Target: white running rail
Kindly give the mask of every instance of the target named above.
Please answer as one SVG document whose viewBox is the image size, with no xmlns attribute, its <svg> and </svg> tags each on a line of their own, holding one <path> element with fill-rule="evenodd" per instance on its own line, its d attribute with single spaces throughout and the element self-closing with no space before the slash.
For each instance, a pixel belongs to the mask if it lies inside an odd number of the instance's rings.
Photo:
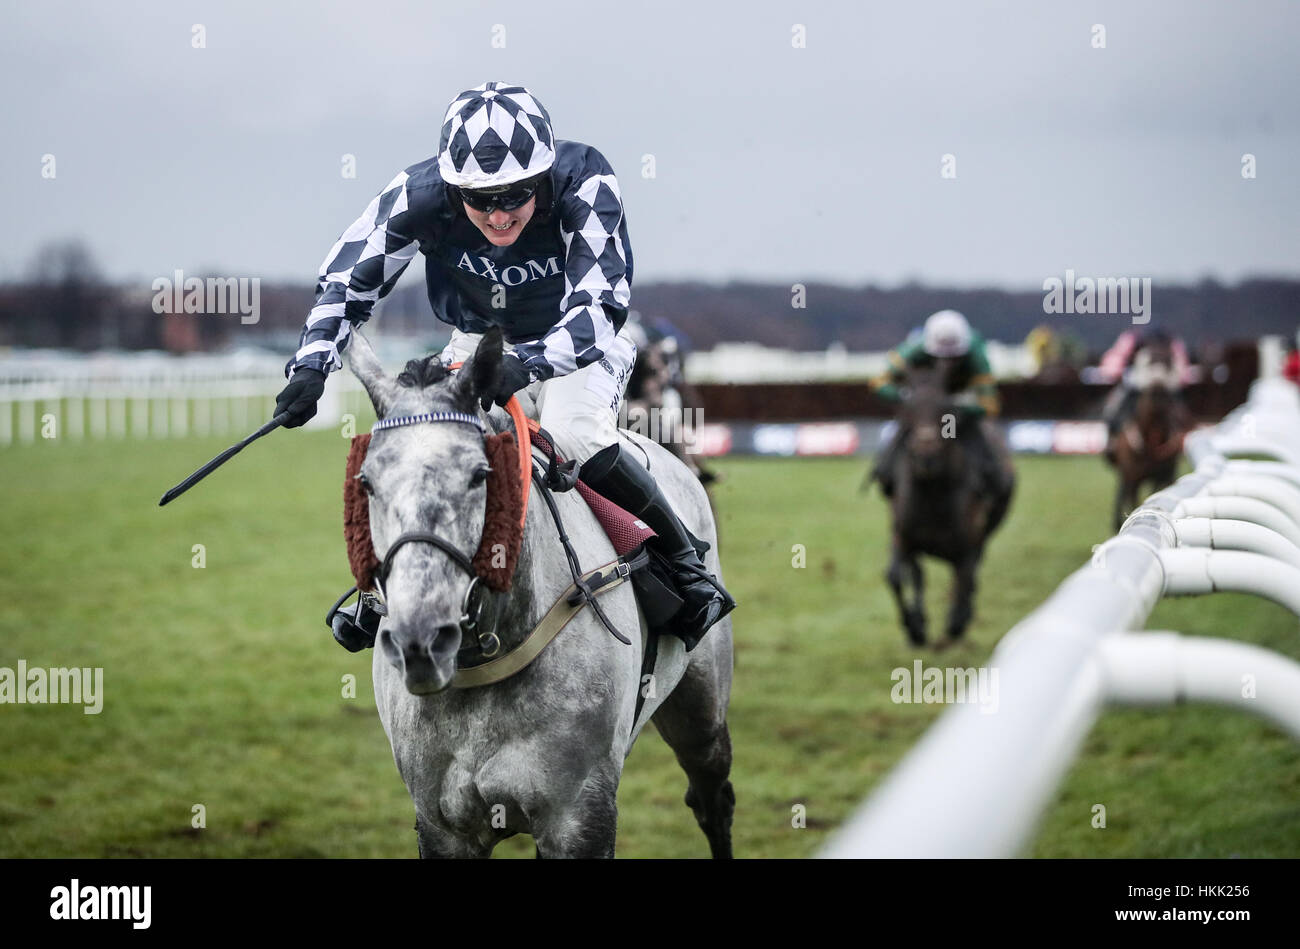
<svg viewBox="0 0 1300 949">
<path fill-rule="evenodd" d="M 1180 700 L 1227 704 L 1267 718 L 1300 740 L 1300 664 L 1270 651 L 1232 641 L 1164 632 L 1139 632 L 1160 597 L 1228 591 L 1255 593 L 1300 612 L 1300 391 L 1291 382 L 1269 377 L 1255 382 L 1247 402 L 1214 427 L 1189 435 L 1185 448 L 1196 470 L 1147 500 L 1093 556 L 1091 563 L 1069 576 L 1049 599 L 1002 638 L 988 663 L 998 671 L 998 705 L 993 715 L 973 704 L 956 705 L 946 712 L 825 847 L 822 857 L 1011 857 L 1021 853 L 1096 719 L 1106 704 L 1169 704 Z"/>
<path fill-rule="evenodd" d="M 73 356 L 49 350 L 0 358 L 0 448 L 14 444 L 86 439 L 245 435 L 272 417 L 275 396 L 285 385 L 282 357 L 250 351 L 218 355 L 198 354 L 180 357 L 162 353 L 120 353 Z M 357 416 L 370 407 L 361 387 L 350 372 L 333 373 L 312 427 L 331 427 L 347 412 Z"/>
</svg>

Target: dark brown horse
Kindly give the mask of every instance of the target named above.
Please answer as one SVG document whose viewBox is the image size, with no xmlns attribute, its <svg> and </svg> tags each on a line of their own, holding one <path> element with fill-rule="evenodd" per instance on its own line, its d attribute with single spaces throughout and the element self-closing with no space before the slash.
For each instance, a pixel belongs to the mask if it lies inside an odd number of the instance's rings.
<svg viewBox="0 0 1300 949">
<path fill-rule="evenodd" d="M 1117 470 L 1118 480 L 1113 511 L 1113 525 L 1117 532 L 1124 520 L 1138 506 L 1138 496 L 1143 485 L 1149 481 L 1154 492 L 1170 485 L 1174 481 L 1185 434 L 1191 427 L 1185 411 L 1170 389 L 1160 382 L 1156 382 L 1139 391 L 1131 415 L 1111 438 L 1105 458 Z"/>
<path fill-rule="evenodd" d="M 954 583 L 945 630 L 948 643 L 961 639 L 972 617 L 977 572 L 986 541 L 1004 517 L 1013 491 L 995 492 L 971 442 L 973 438 L 997 436 L 972 429 L 980 420 L 963 416 L 943 388 L 940 373 L 934 369 L 913 369 L 907 378 L 911 394 L 898 412 L 899 443 L 890 472 L 893 488 L 891 503 L 893 524 L 891 560 L 886 577 L 896 599 L 907 636 L 914 645 L 925 645 L 927 622 L 924 605 L 924 577 L 919 557 L 926 554 L 948 562 L 954 569 Z M 912 587 L 910 604 L 904 590 L 908 580 Z"/>
</svg>

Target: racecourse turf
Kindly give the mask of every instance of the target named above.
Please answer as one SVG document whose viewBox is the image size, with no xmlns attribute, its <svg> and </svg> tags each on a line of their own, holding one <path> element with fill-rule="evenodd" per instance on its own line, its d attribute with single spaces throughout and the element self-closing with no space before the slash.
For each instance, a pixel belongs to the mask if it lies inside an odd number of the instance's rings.
<svg viewBox="0 0 1300 949">
<path fill-rule="evenodd" d="M 0 449 L 4 541 L 0 549 L 0 667 L 102 666 L 105 676 L 103 713 L 90 716 L 74 705 L 0 705 L 0 856 L 399 856 L 415 856 L 412 810 L 372 704 L 369 654 L 350 656 L 334 643 L 321 617 L 349 581 L 339 523 L 345 442 L 332 433 L 281 432 L 251 448 L 170 507 L 156 507 L 162 491 L 225 446 L 217 439 L 71 443 L 59 440 Z M 977 613 L 968 644 L 937 654 L 907 647 L 881 574 L 886 561 L 887 514 L 878 494 L 860 494 L 864 460 L 727 459 L 713 463 L 726 476 L 715 492 L 726 581 L 741 604 L 734 616 L 737 658 L 730 720 L 735 750 L 735 852 L 744 857 L 810 856 L 939 715 L 941 706 L 892 703 L 890 672 L 920 656 L 929 664 L 978 666 L 1009 627 L 1036 605 L 1107 536 L 1111 477 L 1096 458 L 1022 458 L 1019 494 L 983 565 Z M 1169 709 L 1108 711 L 1093 731 L 1026 853 L 1045 857 L 1294 856 L 1300 853 L 1300 750 L 1278 730 L 1234 710 L 1181 706 Z M 702 857 L 708 849 L 682 799 L 685 781 L 658 734 L 647 730 L 630 756 L 619 795 L 620 857 Z M 1280 607 L 1241 595 L 1162 602 L 1148 628 L 1236 638 L 1300 658 L 1298 621 Z M 948 571 L 929 566 L 931 625 L 942 620 Z M 497 848 L 501 856 L 532 856 L 531 841 L 518 837 Z M 1106 828 L 1092 827 L 1095 804 L 1106 806 Z M 960 775 L 947 790 L 955 801 L 964 793 Z M 343 694 L 348 675 L 355 676 L 355 699 Z"/>
</svg>

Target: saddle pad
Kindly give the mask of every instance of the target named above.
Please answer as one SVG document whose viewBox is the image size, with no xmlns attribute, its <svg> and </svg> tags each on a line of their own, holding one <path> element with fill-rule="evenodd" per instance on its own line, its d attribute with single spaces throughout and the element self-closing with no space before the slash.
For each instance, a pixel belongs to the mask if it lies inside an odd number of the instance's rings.
<svg viewBox="0 0 1300 949">
<path fill-rule="evenodd" d="M 656 536 L 656 532 L 629 512 L 600 495 L 579 479 L 576 486 L 579 493 L 587 503 L 609 538 L 617 555 L 623 556 L 640 546 L 647 540 Z"/>
<path fill-rule="evenodd" d="M 626 510 L 598 493 L 579 479 L 576 484 L 577 490 L 601 525 L 618 555 L 623 556 L 657 535 L 648 525 Z M 538 428 L 531 433 L 532 444 L 540 449 L 547 458 L 560 462 L 564 461 L 544 433 Z"/>
</svg>

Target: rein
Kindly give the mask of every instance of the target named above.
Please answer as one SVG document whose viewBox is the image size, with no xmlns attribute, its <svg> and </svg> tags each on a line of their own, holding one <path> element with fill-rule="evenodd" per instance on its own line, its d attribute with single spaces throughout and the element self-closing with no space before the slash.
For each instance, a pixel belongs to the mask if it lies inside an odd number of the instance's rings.
<svg viewBox="0 0 1300 949">
<path fill-rule="evenodd" d="M 589 605 L 605 627 L 617 640 L 626 645 L 631 645 L 631 640 L 621 634 L 609 619 L 597 601 L 595 595 L 595 590 L 589 585 L 584 577 L 578 557 L 564 528 L 560 514 L 544 477 L 538 467 L 533 468 L 533 478 L 537 480 L 540 493 L 549 510 L 556 527 L 559 538 L 565 553 L 576 592 L 575 597 L 579 597 Z"/>
</svg>

